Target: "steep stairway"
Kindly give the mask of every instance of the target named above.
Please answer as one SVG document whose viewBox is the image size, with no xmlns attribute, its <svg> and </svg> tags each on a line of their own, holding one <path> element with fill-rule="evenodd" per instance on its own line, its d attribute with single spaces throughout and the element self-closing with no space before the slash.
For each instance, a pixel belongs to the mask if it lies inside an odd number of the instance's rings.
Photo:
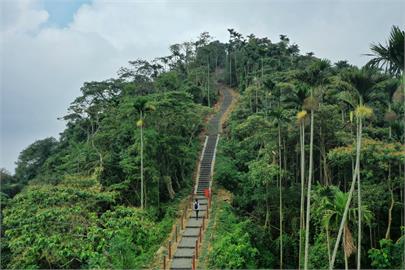
<svg viewBox="0 0 405 270">
<path fill-rule="evenodd" d="M 207 216 L 207 210 L 209 206 L 209 201 L 204 195 L 205 190 L 211 188 L 213 171 L 215 162 L 216 149 L 219 139 L 219 135 L 222 129 L 221 124 L 221 119 L 231 104 L 232 102 L 232 96 L 230 90 L 224 86 L 221 91 L 223 98 L 219 110 L 216 114 L 210 121 L 208 125 L 207 135 L 204 146 L 201 159 L 192 203 L 194 203 L 194 199 L 197 198 L 200 204 L 199 217 L 197 221 L 195 211 L 192 211 L 191 215 L 186 221 L 185 229 L 180 236 L 181 238 L 173 257 L 171 264 L 171 269 L 192 269 L 193 265 L 193 256 L 199 257 L 196 253 L 196 246 L 201 239 L 201 231 L 204 225 L 208 223 L 203 217 Z"/>
</svg>

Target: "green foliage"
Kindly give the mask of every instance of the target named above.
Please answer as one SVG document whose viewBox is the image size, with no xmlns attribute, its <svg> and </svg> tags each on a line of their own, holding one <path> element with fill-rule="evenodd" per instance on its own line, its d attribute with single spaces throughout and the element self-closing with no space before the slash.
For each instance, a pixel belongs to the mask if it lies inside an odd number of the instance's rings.
<svg viewBox="0 0 405 270">
<path fill-rule="evenodd" d="M 116 197 L 115 193 L 102 191 L 100 185 L 93 179 L 72 178 L 64 180 L 56 186 L 44 185 L 30 185 L 26 190 L 15 197 L 10 203 L 10 207 L 5 210 L 6 217 L 4 221 L 5 233 L 8 245 L 13 255 L 8 267 L 15 268 L 75 268 L 86 266 L 92 268 L 141 268 L 148 262 L 167 232 L 167 226 L 164 222 L 157 224 L 145 213 L 134 207 L 118 206 L 110 210 L 106 210 L 113 204 Z"/>
<path fill-rule="evenodd" d="M 390 239 L 382 239 L 379 241 L 380 249 L 373 248 L 368 251 L 368 255 L 371 260 L 371 265 L 378 269 L 400 269 L 403 265 L 402 258 L 403 260 L 404 241 L 399 242 L 395 243 Z"/>
<path fill-rule="evenodd" d="M 233 202 L 237 215 L 251 220 L 253 229 L 264 228 L 266 238 L 275 244 L 255 244 L 260 254 L 280 254 L 277 245 L 279 241 L 279 193 L 277 171 L 282 171 L 282 185 L 284 220 L 283 232 L 284 252 L 284 267 L 298 268 L 298 254 L 300 203 L 300 129 L 296 119 L 297 113 L 303 110 L 314 110 L 314 177 L 312 181 L 317 185 L 311 201 L 310 252 L 310 266 L 316 268 L 328 268 L 327 231 L 330 238 L 330 246 L 333 247 L 347 198 L 351 180 L 355 155 L 355 136 L 354 109 L 359 108 L 356 115 L 362 117 L 364 126 L 361 153 L 362 210 L 363 216 L 362 250 L 370 249 L 369 229 L 376 235 L 376 228 L 386 230 L 392 192 L 394 202 L 392 215 L 391 237 L 399 237 L 399 214 L 404 208 L 399 204 L 403 175 L 401 171 L 404 157 L 402 121 L 398 117 L 404 112 L 392 100 L 400 81 L 375 68 L 369 67 L 358 68 L 342 61 L 332 65 L 327 59 L 319 59 L 310 54 L 300 56 L 298 47 L 290 45 L 287 37 L 281 36 L 278 43 L 251 35 L 246 37 L 229 28 L 228 57 L 226 63 L 225 83 L 239 89 L 241 94 L 238 105 L 232 113 L 222 140 L 216 175 L 216 179 L 234 194 Z M 358 206 L 354 201 L 349 210 L 350 219 L 345 228 L 354 232 L 351 241 L 356 244 Z M 305 182 L 308 170 L 308 145 L 309 135 L 308 118 L 301 121 L 305 130 Z M 343 268 L 342 254 L 339 248 L 336 264 Z M 362 267 L 371 267 L 370 261 L 362 255 Z M 274 267 L 258 260 L 258 267 Z M 349 267 L 355 267 L 354 260 L 349 260 Z M 281 138 L 278 142 L 279 128 Z M 392 58 L 390 64 L 395 65 Z"/>
<path fill-rule="evenodd" d="M 379 140 L 365 138 L 362 143 L 361 151 L 362 151 L 361 159 L 362 169 L 361 173 L 362 178 L 366 180 L 366 183 L 373 184 L 381 183 L 381 179 L 387 179 L 389 167 L 396 168 L 404 163 L 405 151 L 404 146 L 397 142 L 390 142 L 390 143 Z M 347 169 L 351 168 L 351 161 L 355 153 L 355 147 L 354 143 L 349 145 L 335 148 L 329 151 L 328 158 L 330 161 L 333 168 Z M 391 173 L 391 179 L 398 179 L 397 171 Z M 394 182 L 394 188 L 399 188 L 400 182 L 396 180 Z M 383 184 L 385 184 L 384 180 Z"/>
<path fill-rule="evenodd" d="M 114 193 L 101 192 L 101 187 L 92 179 L 83 179 L 75 178 L 65 180 L 57 186 L 47 185 L 31 185 L 23 192 L 14 197 L 8 208 L 4 210 L 4 225 L 9 247 L 13 254 L 9 267 L 14 268 L 53 268 L 57 267 L 70 268 L 77 267 L 79 262 L 93 256 L 93 251 L 91 241 L 88 236 L 97 222 L 97 213 L 102 211 L 104 207 L 114 201 Z"/>
<path fill-rule="evenodd" d="M 149 61 L 141 59 L 129 62 L 129 66 L 121 68 L 118 73 L 119 78 L 100 81 L 85 82 L 81 89 L 81 94 L 71 103 L 65 116 L 66 126 L 58 141 L 52 138 L 37 141 L 20 153 L 15 176 L 1 170 L 2 220 L 2 267 L 23 268 L 137 268 L 147 267 L 159 245 L 170 231 L 176 211 L 176 202 L 192 184 L 191 177 L 200 147 L 198 137 L 204 126 L 204 120 L 210 110 L 203 105 L 207 103 L 207 86 L 211 86 L 210 99 L 212 103 L 217 99 L 217 91 L 213 90 L 213 75 L 207 74 L 224 65 L 225 45 L 217 41 L 211 42 L 207 35 L 203 35 L 197 43 L 176 44 L 170 47 L 172 55 Z M 143 127 L 143 148 L 145 211 L 141 212 L 136 208 L 140 202 L 140 146 L 141 136 L 139 127 Z M 176 194 L 174 200 L 168 193 L 169 186 Z"/>
<path fill-rule="evenodd" d="M 164 92 L 167 91 L 175 91 L 179 90 L 181 83 L 181 82 L 176 71 L 171 71 L 169 72 L 164 73 L 157 77 L 156 81 L 156 85 L 157 89 Z"/>
<path fill-rule="evenodd" d="M 215 171 L 214 178 L 217 183 L 221 184 L 221 185 L 229 190 L 233 190 L 239 183 L 239 174 L 236 167 L 234 162 L 229 158 L 223 155 L 220 155 L 223 153 L 219 152 L 218 153 L 218 157 L 216 158 Z"/>
<path fill-rule="evenodd" d="M 49 157 L 54 153 L 58 143 L 55 138 L 50 137 L 45 139 L 36 141 L 21 152 L 18 158 L 15 177 L 23 184 L 25 184 L 30 180 L 34 179 L 41 171 L 44 164 Z"/>
<path fill-rule="evenodd" d="M 1 170 L 2 229 L 1 234 L 2 268 L 146 268 L 170 229 L 175 216 L 177 199 L 192 185 L 191 177 L 200 146 L 198 136 L 204 128 L 204 120 L 210 109 L 204 106 L 217 100 L 216 78 L 240 90 L 241 96 L 222 134 L 215 175 L 216 181 L 234 193 L 233 207 L 224 205 L 220 213 L 216 236 L 213 240 L 209 263 L 213 268 L 274 268 L 279 266 L 279 239 L 284 243 L 284 267 L 298 268 L 298 254 L 300 203 L 300 133 L 296 118 L 297 113 L 305 109 L 314 111 L 314 183 L 318 185 L 313 192 L 310 249 L 310 267 L 325 268 L 328 257 L 327 236 L 334 242 L 352 176 L 352 163 L 355 152 L 355 126 L 353 122 L 354 109 L 359 105 L 367 105 L 367 112 L 374 111 L 370 118 L 364 118 L 364 138 L 361 150 L 361 173 L 364 225 L 376 235 L 376 228 L 385 229 L 392 196 L 394 200 L 391 233 L 393 239 L 399 238 L 399 216 L 404 207 L 399 203 L 403 177 L 404 147 L 400 141 L 403 136 L 403 105 L 392 101 L 399 100 L 398 79 L 383 73 L 378 69 L 382 67 L 395 76 L 400 73 L 398 46 L 402 30 L 394 27 L 388 46 L 372 46 L 377 58 L 370 62 L 369 67 L 357 68 L 344 61 L 332 65 L 328 60 L 315 58 L 312 53 L 300 55 L 299 47 L 282 34 L 277 42 L 251 35 L 245 37 L 231 28 L 229 43 L 214 42 L 208 33 L 202 33 L 197 41 L 170 46 L 171 55 L 148 61 L 142 59 L 129 62 L 129 67 L 120 68 L 118 78 L 97 82 L 86 82 L 81 89 L 81 95 L 72 102 L 64 119 L 67 124 L 59 139 L 47 138 L 34 143 L 20 153 L 15 176 Z M 381 249 L 371 249 L 368 258 L 363 257 L 362 267 L 400 267 L 398 251 L 404 239 L 396 243 L 381 240 Z M 142 126 L 144 144 L 145 210 L 140 212 L 140 130 Z M 348 225 L 355 235 L 357 204 L 352 203 Z M 279 200 L 280 190 L 283 196 L 283 233 L 280 237 Z M 363 229 L 363 249 L 369 250 L 372 239 L 368 239 L 368 230 Z M 305 143 L 308 139 L 308 116 L 300 121 L 305 129 Z M 168 195 L 169 186 L 176 194 L 174 199 Z M 338 253 L 338 265 L 342 266 L 342 253 Z M 370 212 L 376 217 L 372 222 Z"/>
<path fill-rule="evenodd" d="M 90 258 L 88 267 L 92 268 L 111 268 L 128 269 L 139 268 L 145 265 L 148 261 L 156 248 L 156 244 L 160 243 L 161 237 L 160 227 L 149 219 L 143 212 L 136 208 L 119 206 L 113 210 L 109 210 L 102 215 L 100 219 L 100 227 L 94 229 L 89 237 L 96 241 L 97 245 L 98 256 Z"/>
<path fill-rule="evenodd" d="M 1 196 L 2 200 L 4 198 L 12 197 L 20 191 L 24 185 L 23 184 L 23 183 L 17 181 L 17 178 L 4 169 L 0 169 L 0 175 L 1 183 L 0 188 Z"/>
<path fill-rule="evenodd" d="M 374 53 L 370 55 L 375 57 L 369 61 L 368 65 L 381 68 L 393 75 L 400 75 L 404 70 L 404 44 L 405 32 L 397 26 L 393 26 L 387 43 L 385 46 L 381 44 L 372 44 L 370 49 Z"/>
<path fill-rule="evenodd" d="M 312 269 L 328 269 L 329 265 L 328 251 L 327 248 L 326 241 L 326 237 L 325 233 L 321 233 L 317 235 L 313 245 L 310 247 L 309 258 L 309 268 Z"/>
<path fill-rule="evenodd" d="M 256 268 L 256 261 L 255 257 L 258 255 L 258 251 L 251 243 L 251 237 L 247 231 L 249 225 L 249 221 L 239 221 L 232 212 L 231 206 L 224 204 L 218 215 L 219 223 L 216 229 L 216 237 L 213 241 L 212 248 L 209 255 L 209 265 L 214 268 L 231 269 Z"/>
</svg>

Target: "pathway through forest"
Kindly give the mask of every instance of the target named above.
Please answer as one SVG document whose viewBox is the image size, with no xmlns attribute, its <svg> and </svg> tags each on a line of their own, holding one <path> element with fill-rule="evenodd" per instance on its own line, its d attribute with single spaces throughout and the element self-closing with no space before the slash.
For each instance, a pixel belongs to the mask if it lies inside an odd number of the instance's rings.
<svg viewBox="0 0 405 270">
<path fill-rule="evenodd" d="M 195 211 L 191 210 L 192 212 L 188 219 L 184 221 L 186 225 L 180 236 L 180 241 L 174 253 L 173 259 L 171 263 L 171 269 L 192 269 L 193 265 L 193 255 L 196 261 L 198 258 L 198 246 L 200 246 L 202 237 L 202 232 L 208 223 L 209 217 L 209 199 L 205 196 L 204 192 L 206 189 L 211 190 L 212 178 L 214 168 L 216 149 L 222 129 L 222 118 L 227 112 L 233 100 L 232 90 L 225 86 L 221 85 L 219 87 L 222 97 L 219 110 L 210 120 L 208 126 L 207 134 L 201 157 L 192 202 L 193 205 L 195 197 L 200 202 L 199 218 L 197 221 Z M 190 207 L 192 210 L 192 205 Z"/>
</svg>

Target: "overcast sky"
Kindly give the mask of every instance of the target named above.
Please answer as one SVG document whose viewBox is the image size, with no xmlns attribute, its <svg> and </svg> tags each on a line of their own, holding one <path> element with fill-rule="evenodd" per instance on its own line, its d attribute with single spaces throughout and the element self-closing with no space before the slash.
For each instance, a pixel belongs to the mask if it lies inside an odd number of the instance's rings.
<svg viewBox="0 0 405 270">
<path fill-rule="evenodd" d="M 313 51 L 316 56 L 333 60 L 346 60 L 357 65 L 363 65 L 368 59 L 361 54 L 368 53 L 370 42 L 384 42 L 393 24 L 404 27 L 405 0 L 363 1 L 334 1 L 330 0 L 308 1 L 252 1 L 193 1 L 67 0 L 0 0 L 1 19 L 0 28 L 1 143 L 0 148 L 0 165 L 13 173 L 19 152 L 36 140 L 51 136 L 58 137 L 66 124 L 56 118 L 64 115 L 70 102 L 80 94 L 80 86 L 86 81 L 109 79 L 116 76 L 116 71 L 130 60 L 167 55 L 170 44 L 193 40 L 203 31 L 208 31 L 217 39 L 225 42 L 228 38 L 227 28 L 232 28 L 246 35 L 252 33 L 259 37 L 267 36 L 274 41 L 278 41 L 279 34 L 286 34 L 292 42 L 298 44 L 303 53 Z"/>
</svg>

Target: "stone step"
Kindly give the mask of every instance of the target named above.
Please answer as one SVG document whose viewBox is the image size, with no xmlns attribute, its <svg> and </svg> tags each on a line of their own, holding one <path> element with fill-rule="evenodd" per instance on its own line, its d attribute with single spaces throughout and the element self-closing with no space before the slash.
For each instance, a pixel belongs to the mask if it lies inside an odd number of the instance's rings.
<svg viewBox="0 0 405 270">
<path fill-rule="evenodd" d="M 194 217 L 193 219 L 189 219 L 186 225 L 186 227 L 189 226 L 194 226 L 192 227 L 198 226 L 202 226 L 202 221 L 204 220 L 200 219 L 196 220 Z"/>
<path fill-rule="evenodd" d="M 191 217 L 186 222 L 186 230 L 183 232 L 182 237 L 174 255 L 173 260 L 171 265 L 171 269 L 176 269 L 180 270 L 191 269 L 192 265 L 192 257 L 195 251 L 194 250 L 198 234 L 203 221 L 202 216 L 206 213 L 208 205 L 208 199 L 204 196 L 205 192 L 204 192 L 211 184 L 212 175 L 211 174 L 213 164 L 212 164 L 215 152 L 215 148 L 218 137 L 218 130 L 220 123 L 220 119 L 231 103 L 232 97 L 227 89 L 222 92 L 223 96 L 223 100 L 219 112 L 209 121 L 208 130 L 208 136 L 205 148 L 201 158 L 200 169 L 196 192 L 193 199 L 193 203 L 196 197 L 199 201 L 200 205 L 199 214 L 199 220 L 196 219 L 196 213 L 192 208 L 191 204 Z"/>
<path fill-rule="evenodd" d="M 202 180 L 200 179 L 201 180 L 197 183 L 202 184 L 209 184 L 211 181 L 203 179 Z"/>
<path fill-rule="evenodd" d="M 205 169 L 210 169 L 211 167 L 211 163 L 209 164 L 201 164 L 200 168 L 204 169 L 207 168 Z"/>
<path fill-rule="evenodd" d="M 172 260 L 171 269 L 191 269 L 192 263 L 192 258 L 177 258 Z"/>
<path fill-rule="evenodd" d="M 178 246 L 178 248 L 195 248 L 196 240 L 198 238 L 187 237 L 183 237 L 185 238 L 182 238 Z"/>
<path fill-rule="evenodd" d="M 198 211 L 198 215 L 199 217 L 201 213 L 207 211 L 207 209 L 201 209 L 201 207 Z M 195 212 L 194 208 L 192 211 L 195 213 Z M 200 206 L 201 206 L 201 205 L 200 204 Z"/>
<path fill-rule="evenodd" d="M 203 220 L 203 217 L 205 213 L 199 213 L 198 217 L 198 221 L 201 220 Z M 191 219 L 197 220 L 195 213 L 191 215 L 190 218 Z"/>
<path fill-rule="evenodd" d="M 206 197 L 202 195 L 203 196 L 200 195 L 195 196 L 193 197 L 193 201 L 196 199 L 200 200 L 198 201 L 203 200 L 207 200 L 207 198 Z"/>
<path fill-rule="evenodd" d="M 194 249 L 192 248 L 180 248 L 178 249 L 177 249 L 173 257 L 174 258 L 192 258 L 192 256 L 194 253 Z"/>
<path fill-rule="evenodd" d="M 183 237 L 189 237 L 193 236 L 198 237 L 199 233 L 199 228 L 186 228 L 186 229 L 183 234 Z"/>
<path fill-rule="evenodd" d="M 207 207 L 207 203 L 201 204 L 200 202 L 200 207 L 199 211 L 204 211 L 202 212 L 206 211 Z M 195 211 L 194 209 L 190 209 L 190 210 Z"/>
</svg>

